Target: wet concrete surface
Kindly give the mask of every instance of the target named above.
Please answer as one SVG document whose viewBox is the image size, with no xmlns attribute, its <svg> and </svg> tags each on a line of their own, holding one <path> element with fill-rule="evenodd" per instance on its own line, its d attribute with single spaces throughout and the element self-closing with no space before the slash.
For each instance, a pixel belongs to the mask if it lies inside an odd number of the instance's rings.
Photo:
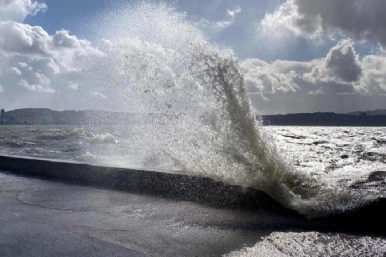
<svg viewBox="0 0 386 257">
<path fill-rule="evenodd" d="M 299 226 L 297 218 L 282 217 L 268 213 L 243 210 L 216 208 L 188 201 L 182 201 L 83 186 L 69 185 L 56 182 L 18 176 L 5 171 L 0 171 L 0 256 L 219 256 L 254 244 L 272 232 Z"/>
<path fill-rule="evenodd" d="M 158 196 L 154 194 L 113 190 L 108 188 L 69 184 L 37 178 L 18 175 L 3 168 L 0 172 L 0 256 L 143 256 L 219 256 L 253 246 L 274 232 L 295 232 L 318 231 L 327 235 L 331 233 L 341 233 L 365 235 L 378 235 L 385 236 L 385 227 L 384 222 L 386 201 L 381 201 L 347 215 L 316 220 L 309 220 L 292 212 L 274 208 L 262 197 L 263 206 L 268 203 L 267 208 L 261 208 L 257 197 L 243 208 L 234 204 L 234 200 L 228 205 L 214 205 L 212 201 L 198 201 L 193 197 L 183 200 L 162 194 Z M 206 198 L 215 197 L 228 187 L 218 187 L 212 196 L 213 190 L 208 189 Z M 204 187 L 198 195 L 205 195 Z M 257 208 L 248 208 L 255 203 Z M 206 186 L 217 185 L 209 182 Z M 108 169 L 103 173 L 108 175 Z M 158 182 L 153 180 L 152 185 Z M 165 191 L 167 186 L 163 185 Z"/>
</svg>

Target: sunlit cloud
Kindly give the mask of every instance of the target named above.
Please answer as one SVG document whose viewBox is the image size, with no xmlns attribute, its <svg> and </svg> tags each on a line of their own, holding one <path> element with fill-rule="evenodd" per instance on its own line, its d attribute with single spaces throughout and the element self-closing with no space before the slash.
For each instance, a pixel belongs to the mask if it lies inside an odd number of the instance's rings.
<svg viewBox="0 0 386 257">
<path fill-rule="evenodd" d="M 28 16 L 33 16 L 40 12 L 44 12 L 47 10 L 47 6 L 45 3 L 32 0 L 0 0 L 0 20 L 7 20 L 22 21 Z"/>
<path fill-rule="evenodd" d="M 301 92 L 314 95 L 319 94 L 386 94 L 386 65 L 385 56 L 369 55 L 360 58 L 356 52 L 353 43 L 349 40 L 342 40 L 328 52 L 325 58 L 302 62 L 278 60 L 270 63 L 257 59 L 249 59 L 242 61 L 241 67 L 245 77 L 245 81 L 248 87 L 250 92 L 271 93 L 276 93 Z"/>
<path fill-rule="evenodd" d="M 75 36 L 69 34 L 69 32 L 64 30 L 56 32 L 55 35 L 50 35 L 42 28 L 38 26 L 32 26 L 25 24 L 11 21 L 0 22 L 0 53 L 3 57 L 0 61 L 0 71 L 3 75 L 0 78 L 0 82 L 6 87 L 12 87 L 19 85 L 28 90 L 46 92 L 55 92 L 54 88 L 60 84 L 53 84 L 53 80 L 56 83 L 66 83 L 66 81 L 59 81 L 61 75 L 73 72 L 79 72 L 86 66 L 81 60 L 88 57 L 102 54 L 99 50 L 91 46 L 90 42 L 79 39 Z"/>
<path fill-rule="evenodd" d="M 201 19 L 200 20 L 197 24 L 202 28 L 203 28 L 208 31 L 213 36 L 220 33 L 234 25 L 235 25 L 238 16 L 242 15 L 242 10 L 240 6 L 235 6 L 235 7 L 224 10 L 224 16 L 223 18 L 219 20 L 215 20 Z"/>
<path fill-rule="evenodd" d="M 241 8 L 238 6 L 237 6 L 233 9 L 227 9 L 227 18 L 223 20 L 215 22 L 215 26 L 221 29 L 227 28 L 233 24 L 234 24 L 236 18 L 239 13 L 241 13 Z"/>
<path fill-rule="evenodd" d="M 32 26 L 22 22 L 29 16 L 34 16 L 40 12 L 44 12 L 48 9 L 46 4 L 38 1 L 28 0 L 0 0 L 0 92 L 3 96 L 2 101 L 15 106 L 19 106 L 27 103 L 32 105 L 48 103 L 52 97 L 52 101 L 58 103 L 58 97 L 54 97 L 55 94 L 64 98 L 68 97 L 63 92 L 68 88 L 74 90 L 74 83 L 70 83 L 68 78 L 80 73 L 87 65 L 88 58 L 99 56 L 103 53 L 86 40 L 80 39 L 66 30 L 59 30 L 51 36 L 46 30 L 40 26 Z"/>
</svg>

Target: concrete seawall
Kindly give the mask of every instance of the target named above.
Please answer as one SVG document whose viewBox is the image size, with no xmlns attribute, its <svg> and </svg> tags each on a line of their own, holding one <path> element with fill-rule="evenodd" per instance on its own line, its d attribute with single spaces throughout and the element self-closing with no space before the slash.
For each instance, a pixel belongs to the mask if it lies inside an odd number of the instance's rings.
<svg viewBox="0 0 386 257">
<path fill-rule="evenodd" d="M 4 156 L 0 157 L 0 171 L 10 172 L 24 176 L 34 177 L 71 184 L 117 190 L 132 193 L 179 200 L 190 201 L 218 208 L 236 209 L 255 212 L 261 211 L 270 215 L 283 217 L 296 221 L 296 229 L 308 229 L 331 232 L 368 233 L 385 235 L 386 227 L 383 222 L 386 214 L 386 199 L 381 199 L 367 206 L 343 214 L 312 220 L 306 219 L 296 212 L 283 207 L 263 192 L 256 190 L 229 185 L 208 178 L 144 170 L 98 166 L 76 162 L 66 162 L 57 160 L 41 159 L 17 156 Z"/>
<path fill-rule="evenodd" d="M 275 212 L 286 214 L 297 215 L 296 212 L 288 210 L 284 208 L 264 193 L 256 190 L 243 188 L 237 186 L 227 185 L 209 178 L 159 172 L 154 171 L 98 166 L 76 162 L 66 162 L 55 160 L 44 159 L 16 156 L 0 156 L 0 169 L 1 169 L 25 176 L 29 176 L 36 177 L 73 184 L 97 187 L 150 195 L 174 199 L 193 201 L 204 204 L 217 207 L 235 208 L 257 210 L 262 208 Z"/>
</svg>

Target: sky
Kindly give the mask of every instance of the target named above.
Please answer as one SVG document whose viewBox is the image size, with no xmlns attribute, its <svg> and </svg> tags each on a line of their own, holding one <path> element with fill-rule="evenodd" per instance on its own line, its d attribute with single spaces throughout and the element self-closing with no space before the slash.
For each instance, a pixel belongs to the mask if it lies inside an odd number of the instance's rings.
<svg viewBox="0 0 386 257">
<path fill-rule="evenodd" d="M 173 6 L 178 13 L 201 30 L 208 40 L 219 47 L 232 49 L 237 57 L 251 101 L 258 112 L 264 114 L 329 111 L 342 112 L 386 109 L 386 50 L 386 1 L 379 0 L 214 0 L 153 1 L 153 3 L 166 3 Z M 105 40 L 109 40 L 104 23 L 115 19 L 116 10 L 129 9 L 139 3 L 129 0 L 0 0 L 0 107 L 7 110 L 28 107 L 42 107 L 60 110 L 92 108 L 87 98 L 108 101 L 107 96 L 91 86 L 89 81 L 80 78 L 90 70 L 90 62 L 107 54 Z"/>
</svg>

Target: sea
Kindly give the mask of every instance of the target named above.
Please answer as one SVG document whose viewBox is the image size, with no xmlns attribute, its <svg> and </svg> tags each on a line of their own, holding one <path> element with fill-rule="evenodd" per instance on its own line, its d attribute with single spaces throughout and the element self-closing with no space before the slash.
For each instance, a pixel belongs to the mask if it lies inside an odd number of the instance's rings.
<svg viewBox="0 0 386 257">
<path fill-rule="evenodd" d="M 386 196 L 386 127 L 327 127 L 261 126 L 260 131 L 275 148 L 275 158 L 287 165 L 292 172 L 304 177 L 304 183 L 311 179 L 316 183 L 311 189 L 325 184 L 325 188 L 335 187 L 337 198 L 320 199 L 323 192 L 319 191 L 316 198 L 321 206 L 310 206 L 305 202 L 298 202 L 289 207 L 300 211 L 311 216 L 315 215 L 312 209 L 316 208 L 319 216 L 321 209 L 327 216 L 331 212 L 342 211 L 358 207 L 372 200 Z M 228 175 L 226 166 L 221 171 L 216 168 L 212 174 L 209 164 L 207 172 L 200 169 L 189 169 L 189 165 L 201 166 L 211 162 L 218 162 L 223 156 L 216 156 L 217 152 L 204 152 L 202 156 L 191 156 L 197 159 L 195 163 L 183 163 L 166 144 L 156 142 L 157 136 L 145 133 L 153 130 L 150 123 L 120 126 L 0 126 L 0 154 L 86 163 L 96 165 L 143 169 L 172 173 L 179 173 L 211 177 L 232 184 L 265 190 L 264 185 L 260 186 L 249 182 L 244 184 L 244 179 L 232 178 L 235 174 Z M 341 197 L 345 197 L 351 193 L 343 191 L 350 189 L 354 195 L 358 187 L 363 189 L 359 199 L 349 202 L 353 205 L 341 206 L 339 202 Z M 337 208 L 322 206 L 325 200 L 330 202 L 336 200 Z M 240 162 L 239 157 L 229 153 L 228 162 Z M 188 142 L 188 148 L 183 151 L 191 154 L 192 142 Z M 174 142 L 178 146 L 186 141 L 184 137 L 180 143 Z M 201 149 L 193 154 L 199 155 Z M 199 160 L 204 157 L 208 160 Z"/>
<path fill-rule="evenodd" d="M 144 115 L 140 122 L 118 126 L 0 126 L 0 154 L 53 159 L 107 166 L 137 168 L 206 177 L 228 184 L 263 191 L 284 207 L 296 211 L 307 219 L 321 218 L 344 213 L 360 208 L 386 197 L 386 127 L 286 127 L 264 126 L 262 119 L 255 119 L 259 110 L 254 109 L 237 57 L 233 50 L 213 44 L 195 23 L 171 6 L 142 1 L 138 5 L 127 8 L 117 8 L 102 16 L 101 21 L 95 25 L 105 38 L 100 47 L 105 52 L 93 61 L 85 60 L 87 68 L 78 76 L 74 76 L 71 81 L 79 84 L 79 93 L 96 92 L 103 97 L 94 100 L 88 95 L 83 96 L 84 101 L 92 101 L 93 107 L 113 111 L 130 111 Z M 303 231 L 299 230 L 289 232 L 276 232 L 264 237 L 254 246 L 231 253 L 228 256 L 381 256 L 386 254 L 386 239 L 378 236 Z M 89 90 L 81 91 L 88 86 Z"/>
<path fill-rule="evenodd" d="M 133 124 L 124 126 L 86 126 L 8 125 L 0 126 L 0 154 L 24 156 L 66 161 L 76 161 L 99 165 L 129 168 L 149 169 L 157 171 L 170 172 L 178 172 L 178 165 L 171 159 L 166 158 L 164 154 L 165 149 L 155 149 L 142 133 L 144 125 Z M 354 183 L 362 180 L 375 172 L 379 174 L 386 171 L 386 127 L 340 127 L 284 126 L 262 126 L 261 130 L 271 137 L 281 157 L 285 159 L 299 171 L 316 176 L 346 177 Z M 152 156 L 147 153 L 154 153 Z"/>
</svg>

